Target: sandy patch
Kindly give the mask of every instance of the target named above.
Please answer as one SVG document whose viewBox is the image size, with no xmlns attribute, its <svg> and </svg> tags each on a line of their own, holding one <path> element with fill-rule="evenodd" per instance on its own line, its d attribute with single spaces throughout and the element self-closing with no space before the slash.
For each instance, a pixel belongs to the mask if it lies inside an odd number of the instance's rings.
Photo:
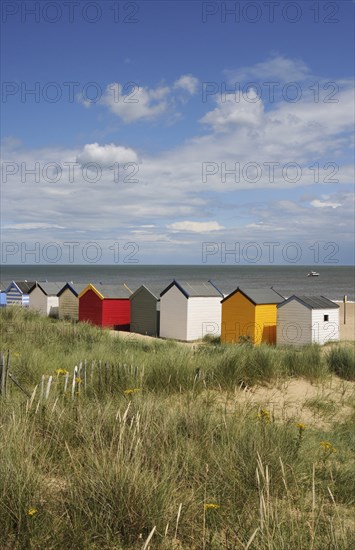
<svg viewBox="0 0 355 550">
<path fill-rule="evenodd" d="M 242 390 L 237 390 L 232 398 L 227 397 L 227 404 L 224 400 L 224 404 L 230 410 L 241 404 L 250 405 L 256 405 L 268 410 L 275 419 L 286 422 L 290 420 L 297 422 L 302 422 L 309 426 L 314 425 L 324 428 L 330 428 L 335 422 L 343 420 L 351 414 L 353 409 L 349 404 L 350 400 L 354 398 L 355 392 L 355 383 L 341 380 L 333 376 L 324 384 L 312 384 L 304 379 L 291 379 L 272 387 L 255 387 Z"/>
<path fill-rule="evenodd" d="M 110 330 L 109 333 L 113 336 L 125 339 L 132 340 L 143 341 L 152 342 L 158 338 L 150 336 L 131 332 L 123 331 Z"/>
<path fill-rule="evenodd" d="M 162 342 L 168 342 L 170 341 L 156 337 L 131 332 L 123 331 L 109 330 L 110 334 L 113 336 L 122 338 L 126 340 L 142 341 L 151 342 L 157 341 Z M 202 342 L 184 342 L 176 340 L 173 340 L 174 343 L 181 345 L 188 346 L 192 348 L 195 348 L 202 344 Z"/>
</svg>

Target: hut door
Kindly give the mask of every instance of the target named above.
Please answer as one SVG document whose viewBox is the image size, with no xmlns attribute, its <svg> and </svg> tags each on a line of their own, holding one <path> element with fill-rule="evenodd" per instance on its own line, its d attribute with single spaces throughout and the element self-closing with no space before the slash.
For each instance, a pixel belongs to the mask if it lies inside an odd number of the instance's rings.
<svg viewBox="0 0 355 550">
<path fill-rule="evenodd" d="M 271 344 L 275 344 L 276 342 L 276 325 L 271 325 L 269 326 L 264 326 L 263 330 L 262 341 L 262 342 Z"/>
</svg>

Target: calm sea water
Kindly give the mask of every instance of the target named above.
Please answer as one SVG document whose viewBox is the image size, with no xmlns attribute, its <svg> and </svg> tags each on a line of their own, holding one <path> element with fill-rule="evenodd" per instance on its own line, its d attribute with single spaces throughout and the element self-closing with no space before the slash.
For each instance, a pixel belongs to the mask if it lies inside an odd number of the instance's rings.
<svg viewBox="0 0 355 550">
<path fill-rule="evenodd" d="M 26 280 L 70 281 L 87 283 L 98 281 L 105 283 L 126 283 L 133 291 L 142 284 L 156 283 L 169 284 L 172 279 L 195 281 L 211 279 L 224 293 L 229 293 L 238 286 L 246 288 L 273 287 L 286 297 L 294 294 L 323 295 L 333 300 L 342 300 L 344 295 L 348 296 L 348 301 L 355 301 L 355 268 L 351 266 L 238 266 L 146 265 L 75 265 L 44 265 L 12 266 L 8 265 L 1 268 L 1 281 Z M 306 275 L 310 270 L 317 270 L 321 276 L 311 278 Z"/>
</svg>

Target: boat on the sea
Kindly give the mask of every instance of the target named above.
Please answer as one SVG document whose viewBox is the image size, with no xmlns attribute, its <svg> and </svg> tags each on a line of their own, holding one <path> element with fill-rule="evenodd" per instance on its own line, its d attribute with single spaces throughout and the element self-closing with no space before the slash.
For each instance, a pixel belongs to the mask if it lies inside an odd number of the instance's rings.
<svg viewBox="0 0 355 550">
<path fill-rule="evenodd" d="M 307 275 L 307 277 L 315 277 L 319 276 L 319 273 L 315 271 L 310 271 Z"/>
</svg>

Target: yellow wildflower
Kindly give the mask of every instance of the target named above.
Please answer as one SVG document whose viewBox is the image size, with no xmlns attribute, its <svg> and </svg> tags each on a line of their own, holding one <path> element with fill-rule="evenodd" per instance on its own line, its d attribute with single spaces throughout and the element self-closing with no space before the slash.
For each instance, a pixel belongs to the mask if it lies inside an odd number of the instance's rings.
<svg viewBox="0 0 355 550">
<path fill-rule="evenodd" d="M 270 422 L 271 418 L 271 416 L 269 411 L 265 409 L 261 409 L 257 416 L 260 419 L 267 422 Z"/>
<path fill-rule="evenodd" d="M 126 395 L 130 395 L 136 393 L 140 391 L 140 388 L 130 388 L 132 389 L 127 389 L 122 392 Z"/>
<path fill-rule="evenodd" d="M 322 448 L 324 452 L 335 453 L 336 453 L 336 449 L 330 442 L 326 441 L 321 441 L 320 443 L 320 447 Z"/>
<path fill-rule="evenodd" d="M 13 356 L 14 354 L 14 357 L 18 358 L 22 356 L 21 355 L 19 352 L 14 352 Z"/>
<path fill-rule="evenodd" d="M 55 373 L 60 376 L 60 375 L 64 375 L 68 374 L 68 371 L 65 369 L 60 368 L 56 370 Z"/>
<path fill-rule="evenodd" d="M 80 377 L 76 377 L 75 379 L 75 383 L 78 384 L 80 384 L 82 381 Z"/>
<path fill-rule="evenodd" d="M 204 508 L 205 510 L 214 509 L 219 509 L 220 507 L 221 506 L 215 503 L 206 503 L 204 504 Z"/>
<path fill-rule="evenodd" d="M 296 427 L 298 428 L 300 432 L 304 431 L 306 429 L 306 425 L 302 423 L 296 423 Z"/>
<path fill-rule="evenodd" d="M 32 517 L 36 515 L 38 511 L 36 508 L 32 507 L 28 509 L 27 514 L 28 516 Z"/>
</svg>

